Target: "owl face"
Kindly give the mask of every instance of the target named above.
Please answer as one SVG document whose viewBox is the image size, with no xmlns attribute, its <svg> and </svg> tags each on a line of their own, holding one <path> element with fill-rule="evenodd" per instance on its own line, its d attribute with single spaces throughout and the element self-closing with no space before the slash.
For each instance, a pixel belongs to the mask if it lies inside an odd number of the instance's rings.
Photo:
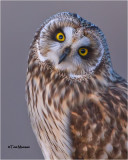
<svg viewBox="0 0 128 160">
<path fill-rule="evenodd" d="M 55 15 L 45 22 L 40 31 L 37 44 L 38 46 L 38 56 L 41 61 L 44 61 L 48 60 L 52 63 L 56 70 L 62 70 L 66 71 L 71 75 L 84 75 L 84 74 L 93 72 L 99 66 L 104 55 L 105 49 L 104 49 L 102 33 L 99 29 L 99 28 L 93 25 L 92 23 L 88 22 L 77 15 L 75 14 L 67 13 L 63 12 L 65 13 L 60 13 L 56 15 Z"/>
</svg>

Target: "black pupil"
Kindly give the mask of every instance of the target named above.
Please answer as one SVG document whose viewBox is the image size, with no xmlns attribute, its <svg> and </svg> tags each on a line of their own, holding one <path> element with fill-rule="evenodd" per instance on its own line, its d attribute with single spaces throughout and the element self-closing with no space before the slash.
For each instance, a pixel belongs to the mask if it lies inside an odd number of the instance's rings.
<svg viewBox="0 0 128 160">
<path fill-rule="evenodd" d="M 81 49 L 81 53 L 85 53 L 85 49 Z"/>
<path fill-rule="evenodd" d="M 59 35 L 59 39 L 63 39 L 63 35 Z"/>
</svg>

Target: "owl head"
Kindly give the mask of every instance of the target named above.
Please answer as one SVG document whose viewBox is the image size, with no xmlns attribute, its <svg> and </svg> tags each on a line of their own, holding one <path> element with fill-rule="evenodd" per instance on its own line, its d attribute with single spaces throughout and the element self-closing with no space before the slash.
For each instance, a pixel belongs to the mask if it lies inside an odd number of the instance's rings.
<svg viewBox="0 0 128 160">
<path fill-rule="evenodd" d="M 78 15 L 73 13 L 66 12 L 62 12 L 55 15 L 54 15 L 45 21 L 37 33 L 36 38 L 34 42 L 37 50 L 37 55 L 38 59 L 42 62 L 46 62 L 47 61 L 51 62 L 55 70 L 64 71 L 65 71 L 71 76 L 79 76 L 87 74 L 91 74 L 99 70 L 99 69 L 102 64 L 102 68 L 103 70 L 103 65 L 106 66 L 105 68 L 112 68 L 111 65 L 110 57 L 108 47 L 103 33 L 98 27 L 91 23 L 86 20 L 85 20 Z"/>
</svg>

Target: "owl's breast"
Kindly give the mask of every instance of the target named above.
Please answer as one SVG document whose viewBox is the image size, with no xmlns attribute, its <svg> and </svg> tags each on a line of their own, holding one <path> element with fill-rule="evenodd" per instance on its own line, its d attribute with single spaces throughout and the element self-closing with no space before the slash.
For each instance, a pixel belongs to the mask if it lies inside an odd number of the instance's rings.
<svg viewBox="0 0 128 160">
<path fill-rule="evenodd" d="M 67 101 L 64 101 L 65 91 L 64 87 L 61 88 L 61 93 L 59 92 L 58 87 L 61 87 L 54 83 L 54 84 L 46 79 L 34 77 L 35 78 L 32 78 L 28 84 L 29 102 L 28 107 L 31 120 L 34 133 L 35 133 L 36 137 L 41 148 L 43 154 L 46 159 L 69 159 L 71 158 L 72 150 L 72 141 L 70 135 L 70 114 L 69 109 L 67 106 Z M 67 93 L 67 97 L 68 95 L 68 90 Z"/>
</svg>

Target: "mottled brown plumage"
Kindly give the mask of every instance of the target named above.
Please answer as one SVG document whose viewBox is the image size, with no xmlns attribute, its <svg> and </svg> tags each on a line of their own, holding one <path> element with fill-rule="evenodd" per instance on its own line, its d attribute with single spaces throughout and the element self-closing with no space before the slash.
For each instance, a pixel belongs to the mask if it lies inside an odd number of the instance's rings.
<svg viewBox="0 0 128 160">
<path fill-rule="evenodd" d="M 37 32 L 30 48 L 30 52 L 28 62 L 28 67 L 26 85 L 28 108 L 33 129 L 43 154 L 46 159 L 126 159 L 128 147 L 127 134 L 127 84 L 125 80 L 116 73 L 112 68 L 109 52 L 106 41 L 103 34 L 99 28 L 75 14 L 67 13 L 60 13 L 55 15 L 46 21 Z M 84 37 L 82 34 L 84 31 L 84 36 L 88 38 L 90 41 L 89 47 L 91 48 L 89 57 L 80 61 L 78 56 L 75 60 L 73 58 L 77 56 L 72 48 L 69 54 L 63 62 L 58 65 L 58 59 L 57 59 L 51 55 L 51 60 L 47 55 L 51 54 L 51 48 L 47 46 L 53 42 L 50 39 L 50 31 L 53 35 L 57 24 L 61 27 L 69 26 L 74 28 L 76 32 L 73 32 L 74 39 L 72 39 L 72 43 L 76 43 L 79 34 L 81 34 L 80 38 Z M 72 57 L 73 61 L 69 61 L 69 65 L 74 65 L 74 67 L 64 68 L 67 64 L 65 65 L 66 61 L 70 60 Z M 64 51 L 65 46 L 59 47 Z M 46 25 L 53 20 L 53 22 L 48 26 Z M 47 44 L 43 45 L 45 38 Z M 75 39 L 74 34 L 78 34 Z M 86 44 L 87 39 L 83 40 Z M 48 34 L 46 38 L 44 34 Z M 72 31 L 69 27 L 68 30 Z M 59 52 L 58 54 L 63 54 Z"/>
</svg>

